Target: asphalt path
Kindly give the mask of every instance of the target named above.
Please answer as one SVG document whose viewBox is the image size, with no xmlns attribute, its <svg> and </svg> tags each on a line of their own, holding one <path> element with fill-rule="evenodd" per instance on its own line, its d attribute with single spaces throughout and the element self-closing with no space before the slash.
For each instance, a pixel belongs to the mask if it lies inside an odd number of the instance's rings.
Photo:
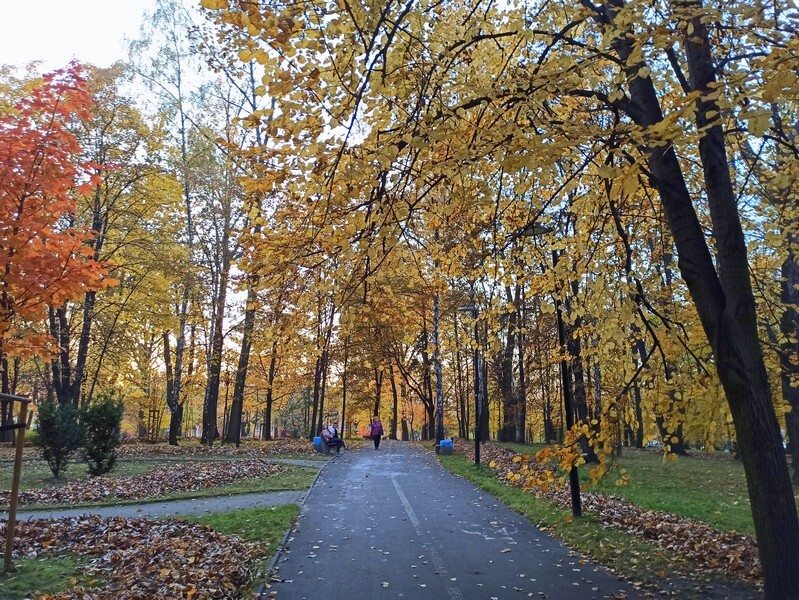
<svg viewBox="0 0 799 600">
<path fill-rule="evenodd" d="M 433 454 L 412 444 L 385 441 L 377 451 L 369 446 L 334 457 L 325 467 L 302 505 L 300 517 L 278 557 L 274 580 L 260 597 L 281 600 L 388 600 L 400 597 L 412 600 L 501 600 L 531 597 L 564 600 L 640 597 L 627 583 L 568 548 L 475 486 L 443 469 Z"/>
</svg>

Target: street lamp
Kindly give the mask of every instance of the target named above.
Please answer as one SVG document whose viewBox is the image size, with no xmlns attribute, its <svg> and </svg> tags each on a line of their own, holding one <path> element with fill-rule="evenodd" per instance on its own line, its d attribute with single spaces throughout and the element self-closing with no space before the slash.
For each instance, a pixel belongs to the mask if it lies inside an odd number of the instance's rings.
<svg viewBox="0 0 799 600">
<path fill-rule="evenodd" d="M 467 306 L 459 307 L 458 311 L 465 311 L 470 313 L 474 321 L 474 336 L 475 346 L 473 358 L 473 367 L 475 375 L 474 379 L 475 391 L 475 465 L 480 467 L 480 424 L 482 401 L 482 370 L 479 349 L 478 308 L 474 304 Z"/>
<path fill-rule="evenodd" d="M 571 430 L 574 425 L 573 398 L 568 360 L 564 357 L 560 362 L 560 366 L 564 403 L 564 408 L 567 430 Z M 569 474 L 571 498 L 573 516 L 580 517 L 582 513 L 578 470 L 577 466 L 572 465 Z M 566 345 L 565 330 L 563 319 L 561 302 L 558 289 L 555 288 L 555 307 L 559 346 L 562 352 Z M 535 222 L 527 225 L 517 230 L 511 237 L 515 238 L 522 237 L 533 237 L 537 234 L 550 233 L 554 230 L 547 226 Z M 552 261 L 553 271 L 556 268 L 559 256 L 557 250 L 552 250 Z"/>
</svg>

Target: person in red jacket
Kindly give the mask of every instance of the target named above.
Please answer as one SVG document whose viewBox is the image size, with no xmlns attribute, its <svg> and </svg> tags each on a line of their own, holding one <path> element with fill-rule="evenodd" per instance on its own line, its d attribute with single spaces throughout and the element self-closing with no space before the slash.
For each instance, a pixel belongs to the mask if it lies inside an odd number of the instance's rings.
<svg viewBox="0 0 799 600">
<path fill-rule="evenodd" d="M 370 433 L 373 440 L 375 449 L 379 449 L 380 441 L 384 433 L 383 427 L 381 422 L 378 416 L 374 416 L 372 420 L 371 428 Z"/>
</svg>

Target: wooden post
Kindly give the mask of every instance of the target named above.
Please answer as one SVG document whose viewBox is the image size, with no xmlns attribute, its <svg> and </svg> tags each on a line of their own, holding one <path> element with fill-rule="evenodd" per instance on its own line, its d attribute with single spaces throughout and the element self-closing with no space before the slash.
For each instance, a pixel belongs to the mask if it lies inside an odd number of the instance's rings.
<svg viewBox="0 0 799 600">
<path fill-rule="evenodd" d="M 18 433 L 16 441 L 16 447 L 11 496 L 9 504 L 9 508 L 5 551 L 4 556 L 4 572 L 7 573 L 13 571 L 12 559 L 13 543 L 15 533 L 17 506 L 19 488 L 24 445 L 25 429 L 27 421 L 27 412 L 29 400 L 26 398 L 15 397 L 11 396 L 10 398 L 21 403 L 19 419 L 17 423 Z"/>
</svg>

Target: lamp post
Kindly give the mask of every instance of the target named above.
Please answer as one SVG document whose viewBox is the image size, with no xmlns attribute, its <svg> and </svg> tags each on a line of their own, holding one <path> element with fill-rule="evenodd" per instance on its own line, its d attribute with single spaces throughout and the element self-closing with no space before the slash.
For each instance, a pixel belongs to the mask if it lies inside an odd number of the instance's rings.
<svg viewBox="0 0 799 600">
<path fill-rule="evenodd" d="M 479 341 L 478 316 L 479 312 L 476 306 L 473 304 L 468 306 L 459 307 L 459 311 L 466 311 L 470 313 L 474 321 L 474 336 L 475 346 L 473 356 L 473 361 L 475 393 L 475 431 L 474 435 L 475 441 L 475 465 L 480 468 L 480 422 L 482 402 L 482 374 L 481 359 L 479 349 Z"/>
<path fill-rule="evenodd" d="M 571 430 L 574 424 L 573 401 L 569 363 L 564 357 L 560 362 L 560 368 L 563 393 L 565 418 L 567 430 Z M 570 490 L 573 516 L 578 517 L 582 515 L 578 468 L 573 464 L 569 472 Z M 562 309 L 559 291 L 556 286 L 554 297 L 559 347 L 563 350 L 566 344 L 565 327 L 563 320 Z M 509 237 L 513 239 L 520 237 L 532 237 L 540 233 L 550 233 L 554 230 L 547 226 L 534 222 L 521 228 Z M 557 266 L 559 255 L 557 250 L 552 249 L 552 265 L 554 271 Z"/>
</svg>

